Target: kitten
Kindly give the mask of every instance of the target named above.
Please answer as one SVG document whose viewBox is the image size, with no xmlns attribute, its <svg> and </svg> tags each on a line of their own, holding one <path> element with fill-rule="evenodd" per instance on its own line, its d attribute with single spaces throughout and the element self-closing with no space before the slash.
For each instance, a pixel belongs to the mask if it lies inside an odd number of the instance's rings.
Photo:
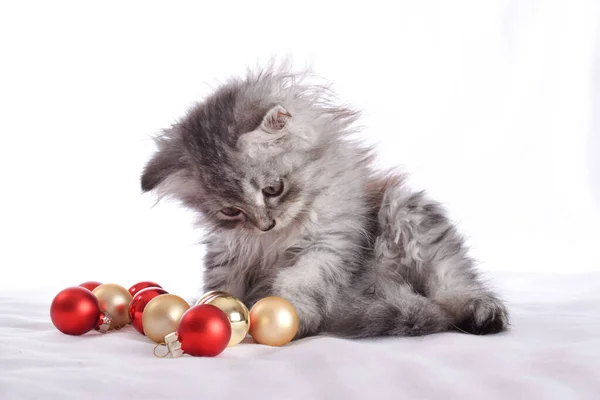
<svg viewBox="0 0 600 400">
<path fill-rule="evenodd" d="M 298 311 L 300 322 L 297 338 L 323 333 L 352 338 L 383 336 L 415 336 L 456 329 L 475 334 L 498 333 L 508 326 L 508 313 L 502 301 L 481 282 L 461 237 L 440 205 L 421 192 L 410 191 L 399 173 L 382 173 L 372 168 L 373 150 L 349 138 L 359 113 L 334 104 L 331 93 L 325 88 L 307 83 L 305 75 L 269 68 L 228 82 L 195 107 L 157 138 L 158 150 L 146 166 L 141 179 L 142 190 L 173 197 L 197 212 L 202 226 L 207 229 L 204 278 L 205 290 L 225 290 L 240 298 L 249 307 L 262 298 L 273 295 L 289 299 Z"/>
</svg>

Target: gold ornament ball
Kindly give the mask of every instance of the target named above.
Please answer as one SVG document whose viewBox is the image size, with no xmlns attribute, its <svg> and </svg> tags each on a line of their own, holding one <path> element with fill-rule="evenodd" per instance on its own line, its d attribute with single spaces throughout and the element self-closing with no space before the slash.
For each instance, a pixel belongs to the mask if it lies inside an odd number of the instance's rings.
<svg viewBox="0 0 600 400">
<path fill-rule="evenodd" d="M 282 346 L 290 342 L 294 337 L 298 330 L 298 315 L 293 305 L 285 299 L 276 296 L 272 296 L 261 299 L 250 309 L 250 334 L 257 343 L 272 346 Z"/>
<path fill-rule="evenodd" d="M 231 326 L 232 332 L 228 347 L 234 346 L 241 342 L 246 336 L 249 330 L 250 324 L 250 318 L 248 309 L 241 301 L 229 293 L 222 291 L 213 291 L 207 293 L 197 301 L 196 305 L 205 304 L 209 304 L 217 307 L 223 311 L 227 316 Z"/>
<path fill-rule="evenodd" d="M 213 290 L 215 291 L 210 291 L 206 293 L 200 298 L 197 300 L 196 305 L 203 304 L 206 300 L 216 296 L 232 296 L 231 294 L 225 291 L 217 290 Z"/>
<path fill-rule="evenodd" d="M 110 283 L 106 283 L 96 287 L 92 292 L 98 299 L 101 311 L 109 314 L 113 318 L 109 329 L 118 329 L 127 325 L 130 321 L 128 310 L 129 305 L 132 299 L 131 295 L 127 289 L 117 284 Z"/>
<path fill-rule="evenodd" d="M 166 335 L 176 331 L 182 316 L 190 307 L 188 303 L 180 297 L 172 294 L 162 294 L 151 299 L 147 304 L 142 314 L 142 323 L 144 334 L 156 343 L 164 343 Z"/>
</svg>

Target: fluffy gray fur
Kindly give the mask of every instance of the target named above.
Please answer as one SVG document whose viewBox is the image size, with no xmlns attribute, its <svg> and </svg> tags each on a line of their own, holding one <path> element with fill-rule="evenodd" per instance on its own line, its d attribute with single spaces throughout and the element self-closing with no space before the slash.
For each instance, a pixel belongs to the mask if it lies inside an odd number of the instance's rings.
<svg viewBox="0 0 600 400">
<path fill-rule="evenodd" d="M 240 298 L 250 307 L 261 298 L 274 295 L 288 299 L 298 311 L 300 322 L 297 338 L 323 333 L 355 338 L 381 336 L 416 336 L 455 329 L 476 334 L 496 333 L 505 330 L 508 324 L 508 313 L 502 301 L 482 283 L 461 237 L 440 205 L 421 192 L 411 191 L 399 173 L 383 173 L 372 168 L 373 150 L 350 138 L 358 112 L 336 105 L 329 90 L 322 86 L 309 84 L 308 76 L 270 67 L 227 82 L 203 101 L 194 106 L 177 122 L 157 138 L 158 150 L 148 163 L 141 179 L 142 189 L 173 197 L 198 213 L 201 225 L 207 230 L 204 278 L 205 290 L 225 290 Z"/>
</svg>

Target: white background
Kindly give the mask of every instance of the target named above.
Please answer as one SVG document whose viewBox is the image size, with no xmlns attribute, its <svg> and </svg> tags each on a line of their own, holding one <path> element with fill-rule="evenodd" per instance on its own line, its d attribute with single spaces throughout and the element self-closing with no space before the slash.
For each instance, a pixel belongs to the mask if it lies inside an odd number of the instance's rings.
<svg viewBox="0 0 600 400">
<path fill-rule="evenodd" d="M 61 288 L 92 279 L 128 285 L 146 279 L 157 280 L 173 292 L 192 294 L 201 286 L 202 248 L 190 213 L 169 202 L 154 204 L 154 197 L 140 194 L 139 176 L 154 147 L 150 137 L 169 124 L 220 81 L 273 57 L 292 56 L 298 67 L 310 66 L 319 75 L 332 82 L 342 100 L 364 110 L 364 136 L 379 145 L 381 166 L 403 165 L 411 174 L 414 187 L 424 188 L 445 204 L 467 237 L 481 268 L 491 275 L 509 272 L 584 272 L 599 269 L 600 175 L 600 5 L 593 1 L 439 1 L 379 2 L 274 1 L 145 2 L 3 2 L 0 6 L 0 286 L 15 288 Z"/>
</svg>

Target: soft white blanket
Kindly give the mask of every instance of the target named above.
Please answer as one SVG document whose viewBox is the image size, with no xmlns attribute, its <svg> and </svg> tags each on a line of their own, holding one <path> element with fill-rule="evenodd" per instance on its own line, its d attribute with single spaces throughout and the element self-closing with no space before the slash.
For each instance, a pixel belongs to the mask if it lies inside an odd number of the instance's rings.
<svg viewBox="0 0 600 400">
<path fill-rule="evenodd" d="M 277 349 L 248 343 L 228 349 L 217 358 L 199 358 L 159 359 L 152 356 L 153 344 L 130 327 L 120 331 L 103 335 L 94 332 L 81 337 L 66 336 L 55 330 L 49 319 L 49 306 L 53 293 L 29 293 L 21 291 L 6 291 L 0 294 L 0 399 L 206 399 L 431 399 L 600 399 L 600 273 L 565 276 L 503 275 L 494 280 L 510 303 L 513 321 L 510 332 L 494 336 L 480 337 L 456 333 L 448 333 L 419 338 L 392 338 L 377 340 L 353 341 L 325 337 L 309 338 Z"/>
</svg>

